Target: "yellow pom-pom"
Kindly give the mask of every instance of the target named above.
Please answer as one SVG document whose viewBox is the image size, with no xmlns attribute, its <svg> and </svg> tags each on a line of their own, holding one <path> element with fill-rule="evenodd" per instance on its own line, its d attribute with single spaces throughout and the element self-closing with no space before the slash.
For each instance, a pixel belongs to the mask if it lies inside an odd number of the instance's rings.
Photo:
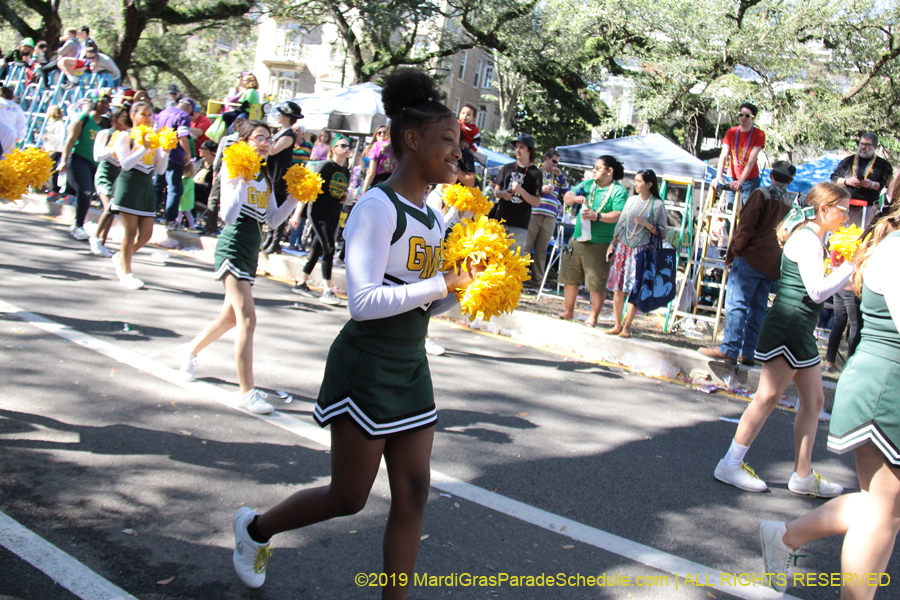
<svg viewBox="0 0 900 600">
<path fill-rule="evenodd" d="M 302 203 L 313 202 L 322 192 L 322 188 L 324 181 L 320 175 L 303 165 L 296 164 L 288 169 L 284 176 L 284 180 L 286 181 L 288 194 Z"/>
<path fill-rule="evenodd" d="M 3 160 L 0 164 L 0 199 L 5 199 L 14 202 L 22 197 L 27 190 L 27 187 L 14 170 Z"/>
<path fill-rule="evenodd" d="M 488 199 L 484 197 L 479 188 L 471 188 L 458 183 L 445 189 L 443 193 L 443 201 L 449 206 L 455 207 L 460 213 L 471 212 L 476 217 L 482 215 L 486 215 L 490 212 L 492 205 Z"/>
<path fill-rule="evenodd" d="M 529 280 L 528 267 L 532 262 L 530 258 L 520 256 L 518 247 L 515 253 L 508 252 L 500 261 L 491 264 L 464 290 L 457 293 L 461 306 L 461 311 L 469 316 L 471 322 L 477 317 L 488 320 L 497 315 L 511 312 L 517 307 L 524 281 Z"/>
<path fill-rule="evenodd" d="M 442 270 L 459 272 L 469 258 L 476 264 L 482 264 L 486 267 L 467 288 L 457 292 L 462 311 L 469 315 L 469 321 L 474 320 L 476 316 L 487 319 L 499 314 L 510 312 L 517 307 L 523 281 L 529 280 L 528 269 L 531 259 L 510 251 L 511 240 L 500 222 L 488 218 L 482 215 L 473 220 L 467 218 L 455 225 L 445 243 L 442 252 Z"/>
<path fill-rule="evenodd" d="M 144 146 L 150 150 L 155 150 L 160 147 L 159 144 L 158 134 L 152 130 L 152 128 L 146 125 L 139 125 L 132 128 L 130 132 L 130 137 L 138 143 Z"/>
<path fill-rule="evenodd" d="M 33 187 L 42 186 L 49 180 L 53 166 L 53 162 L 48 153 L 37 148 L 28 148 L 23 150 L 17 149 L 8 154 L 3 161 L 21 180 L 25 187 Z"/>
<path fill-rule="evenodd" d="M 169 127 L 165 127 L 157 133 L 157 137 L 160 148 L 167 151 L 175 149 L 178 144 L 178 137 L 176 131 Z"/>
<path fill-rule="evenodd" d="M 229 178 L 243 177 L 253 181 L 260 172 L 262 160 L 255 150 L 246 142 L 237 142 L 225 149 L 223 153 L 223 158 L 228 174 Z"/>
<path fill-rule="evenodd" d="M 857 225 L 851 223 L 851 225 L 840 229 L 832 235 L 829 241 L 829 246 L 831 250 L 836 252 L 846 260 L 852 260 L 861 242 L 860 238 L 863 232 Z"/>
</svg>

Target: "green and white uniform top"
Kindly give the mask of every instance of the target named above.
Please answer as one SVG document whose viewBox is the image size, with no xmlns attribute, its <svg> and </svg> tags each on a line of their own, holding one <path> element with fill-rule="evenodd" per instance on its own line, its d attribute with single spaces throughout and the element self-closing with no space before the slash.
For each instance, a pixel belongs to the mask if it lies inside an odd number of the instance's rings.
<svg viewBox="0 0 900 600">
<path fill-rule="evenodd" d="M 250 181 L 243 178 L 229 178 L 225 169 L 222 174 L 220 205 L 220 213 L 224 222 L 228 224 L 235 223 L 240 215 L 254 220 L 260 223 L 266 222 L 272 228 L 278 227 L 291 213 L 299 202 L 289 194 L 287 199 L 281 206 L 277 206 L 268 181 L 261 171 L 254 180 Z"/>
<path fill-rule="evenodd" d="M 115 140 L 121 135 L 128 136 L 128 132 L 117 131 L 113 129 L 106 129 L 99 132 L 95 138 L 93 152 L 95 162 L 100 163 L 105 161 L 116 167 L 121 166 L 116 155 Z"/>
<path fill-rule="evenodd" d="M 862 301 L 863 326 L 859 345 L 845 367 L 837 386 L 828 440 L 828 449 L 842 454 L 871 442 L 891 467 L 900 468 L 900 280 L 897 276 L 897 262 L 900 257 L 900 233 L 892 233 L 880 242 L 867 262 L 863 276 Z"/>
<path fill-rule="evenodd" d="M 764 318 L 756 353 L 756 359 L 767 362 L 781 356 L 795 369 L 809 368 L 819 364 L 820 359 L 814 335 L 815 326 L 825 300 L 843 287 L 852 275 L 854 267 L 852 262 L 847 261 L 826 277 L 824 260 L 826 255 L 825 247 L 815 232 L 810 227 L 804 227 L 792 234 L 785 245 L 782 258 L 779 290 L 773 305 Z"/>
<path fill-rule="evenodd" d="M 114 140 L 115 156 L 121 168 L 126 171 L 132 171 L 150 175 L 154 173 L 160 174 L 165 173 L 168 165 L 168 158 L 169 152 L 159 149 L 152 151 L 142 145 L 134 144 L 130 138 L 130 132 L 120 132 L 120 135 L 116 135 Z"/>
<path fill-rule="evenodd" d="M 437 418 L 431 381 L 424 345 L 429 317 L 456 303 L 455 294 L 448 295 L 445 280 L 438 270 L 445 225 L 439 213 L 426 205 L 420 207 L 397 195 L 389 187 L 381 185 L 372 188 L 358 201 L 350 215 L 344 233 L 347 242 L 346 263 L 348 303 L 351 318 L 332 345 L 314 414 L 315 419 L 322 427 L 341 415 L 348 415 L 367 436 L 374 439 L 401 434 L 433 425 Z"/>
</svg>

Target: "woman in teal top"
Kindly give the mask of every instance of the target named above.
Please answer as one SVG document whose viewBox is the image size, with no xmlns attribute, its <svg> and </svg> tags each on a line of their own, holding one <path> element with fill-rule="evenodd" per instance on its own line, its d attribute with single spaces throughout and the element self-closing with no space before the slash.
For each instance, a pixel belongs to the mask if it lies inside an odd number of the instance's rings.
<svg viewBox="0 0 900 600">
<path fill-rule="evenodd" d="M 776 580 L 790 581 L 789 568 L 802 544 L 833 535 L 845 535 L 840 572 L 854 575 L 861 584 L 844 585 L 841 598 L 873 598 L 877 589 L 865 575 L 885 573 L 900 525 L 900 352 L 900 282 L 896 268 L 900 253 L 900 203 L 894 202 L 888 212 L 871 224 L 856 255 L 857 271 L 853 278 L 854 290 L 862 299 L 863 326 L 859 346 L 847 363 L 838 383 L 828 442 L 828 449 L 841 454 L 854 449 L 860 492 L 844 495 L 789 523 L 763 521 L 760 533 L 766 573 L 776 573 Z M 900 178 L 894 180 L 892 197 L 899 198 L 900 182 Z M 885 583 L 882 577 L 877 577 L 877 582 Z"/>
<path fill-rule="evenodd" d="M 716 479 L 747 491 L 762 492 L 768 487 L 743 460 L 746 453 L 791 381 L 796 386 L 800 397 L 795 420 L 795 454 L 794 471 L 788 483 L 789 490 L 798 494 L 832 498 L 842 493 L 843 488 L 820 477 L 811 467 L 811 456 L 824 399 L 818 351 L 813 333 L 825 299 L 844 286 L 853 272 L 853 264 L 847 261 L 826 277 L 824 260 L 827 255 L 822 239 L 828 232 L 836 231 L 848 217 L 849 194 L 845 189 L 829 183 L 820 183 L 812 189 L 806 199 L 808 206 L 791 211 L 779 231 L 779 241 L 784 243 L 779 293 L 763 321 L 756 356 L 764 363 L 755 397 L 742 416 L 730 448 L 715 470 Z"/>
</svg>

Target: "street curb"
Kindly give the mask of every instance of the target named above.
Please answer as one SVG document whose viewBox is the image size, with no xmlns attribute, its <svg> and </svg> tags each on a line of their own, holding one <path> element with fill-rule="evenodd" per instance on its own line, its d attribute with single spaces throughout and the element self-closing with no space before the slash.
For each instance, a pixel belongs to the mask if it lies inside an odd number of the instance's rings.
<svg viewBox="0 0 900 600">
<path fill-rule="evenodd" d="M 512 314 L 499 316 L 486 323 L 479 319 L 474 322 L 473 327 L 506 336 L 526 344 L 569 351 L 590 360 L 623 364 L 636 371 L 652 371 L 655 365 L 666 367 L 661 361 L 667 363 L 684 375 L 695 377 L 695 383 L 713 383 L 732 389 L 738 388 L 754 393 L 759 385 L 760 367 L 747 367 L 709 360 L 696 351 L 634 337 L 626 339 L 602 333 L 604 328 L 590 328 L 580 324 L 517 309 Z M 163 224 L 155 224 L 151 242 L 167 248 L 173 241 L 183 249 L 197 248 L 190 255 L 203 263 L 213 264 L 217 239 L 179 230 L 169 231 Z M 259 269 L 278 279 L 297 280 L 307 259 L 284 253 L 268 255 L 259 253 Z M 75 215 L 75 207 L 48 202 L 44 195 L 28 194 L 24 197 L 25 206 L 18 205 L 23 212 L 53 216 L 71 222 Z M 332 275 L 332 285 L 347 290 L 344 268 L 334 267 Z M 823 384 L 826 399 L 825 408 L 829 413 L 833 403 L 835 383 L 825 380 Z M 110 232 L 110 240 L 119 242 L 124 231 L 118 223 Z M 458 306 L 444 315 L 451 318 L 465 319 Z M 310 279 L 321 281 L 321 266 L 317 264 Z M 97 221 L 101 211 L 91 208 L 87 219 Z M 799 395 L 792 383 L 785 391 L 786 395 L 795 397 Z"/>
</svg>

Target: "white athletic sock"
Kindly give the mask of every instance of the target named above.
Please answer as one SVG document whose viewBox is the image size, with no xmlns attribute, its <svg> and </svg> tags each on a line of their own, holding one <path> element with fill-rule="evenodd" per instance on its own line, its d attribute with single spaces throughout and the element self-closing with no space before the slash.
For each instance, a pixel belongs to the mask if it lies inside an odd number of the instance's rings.
<svg viewBox="0 0 900 600">
<path fill-rule="evenodd" d="M 728 468 L 735 468 L 741 465 L 746 454 L 749 449 L 749 446 L 744 446 L 739 444 L 733 440 L 729 449 L 723 460 Z"/>
</svg>

